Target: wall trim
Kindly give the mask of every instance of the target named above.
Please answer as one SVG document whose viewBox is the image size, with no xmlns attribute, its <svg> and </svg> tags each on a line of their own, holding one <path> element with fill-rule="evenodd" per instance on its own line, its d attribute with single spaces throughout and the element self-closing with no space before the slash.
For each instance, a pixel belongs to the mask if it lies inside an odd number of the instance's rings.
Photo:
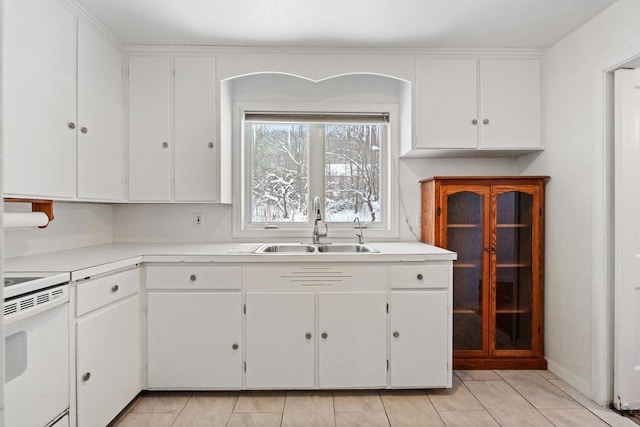
<svg viewBox="0 0 640 427">
<path fill-rule="evenodd" d="M 551 360 L 545 356 L 548 365 L 547 370 L 551 372 L 581 393 L 582 394 L 588 397 L 591 395 L 591 388 L 589 384 L 571 372 L 555 362 Z"/>
<path fill-rule="evenodd" d="M 283 54 L 336 54 L 387 55 L 415 55 L 438 56 L 467 56 L 490 57 L 529 58 L 542 58 L 546 53 L 546 49 L 518 49 L 454 48 L 363 48 L 313 47 L 243 46 L 190 45 L 151 45 L 129 44 L 124 43 L 123 50 L 128 53 L 133 54 L 160 52 L 167 54 L 194 53 L 224 54 L 229 53 L 260 53 Z"/>
</svg>

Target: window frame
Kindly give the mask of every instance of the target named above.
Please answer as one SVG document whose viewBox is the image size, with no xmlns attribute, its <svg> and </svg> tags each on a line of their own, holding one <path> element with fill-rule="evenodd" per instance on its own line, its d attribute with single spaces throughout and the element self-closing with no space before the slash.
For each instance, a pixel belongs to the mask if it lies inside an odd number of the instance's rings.
<svg viewBox="0 0 640 427">
<path fill-rule="evenodd" d="M 234 149 L 233 238 L 245 238 L 277 240 L 288 238 L 311 238 L 313 221 L 310 214 L 306 222 L 278 223 L 274 228 L 266 228 L 264 223 L 251 223 L 251 216 L 251 171 L 251 141 L 246 136 L 247 128 L 244 118 L 246 112 L 262 112 L 285 113 L 290 112 L 350 114 L 354 112 L 374 114 L 387 113 L 389 118 L 386 147 L 383 151 L 381 162 L 381 198 L 383 205 L 383 220 L 379 223 L 366 223 L 365 239 L 397 239 L 399 235 L 399 225 L 398 178 L 397 174 L 400 131 L 399 104 L 343 104 L 337 105 L 313 104 L 235 103 L 233 114 L 233 143 Z M 324 212 L 325 180 L 325 162 L 319 163 L 308 160 L 309 188 L 309 204 L 317 194 L 321 198 Z M 329 241 L 355 237 L 354 229 L 358 226 L 350 222 L 328 222 L 329 236 L 325 239 Z M 325 144 L 310 144 L 308 151 L 309 159 L 318 158 L 325 159 Z"/>
</svg>

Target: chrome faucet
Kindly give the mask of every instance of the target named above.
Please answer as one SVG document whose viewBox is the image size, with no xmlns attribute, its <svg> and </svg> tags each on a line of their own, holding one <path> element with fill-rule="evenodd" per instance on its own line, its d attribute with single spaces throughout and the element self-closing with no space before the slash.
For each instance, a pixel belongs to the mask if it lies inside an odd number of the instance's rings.
<svg viewBox="0 0 640 427">
<path fill-rule="evenodd" d="M 363 244 L 364 243 L 364 239 L 362 226 L 358 217 L 356 216 L 353 222 L 357 222 L 360 232 L 360 234 L 356 234 L 356 235 L 358 238 L 358 242 L 359 244 Z"/>
<path fill-rule="evenodd" d="M 316 244 L 320 243 L 320 237 L 326 237 L 328 233 L 328 227 L 325 222 L 325 232 L 320 232 L 318 228 L 318 221 L 322 221 L 322 215 L 320 205 L 320 201 L 318 196 L 315 196 L 313 203 L 313 208 L 315 217 L 314 220 L 314 226 L 312 236 L 312 243 Z"/>
</svg>

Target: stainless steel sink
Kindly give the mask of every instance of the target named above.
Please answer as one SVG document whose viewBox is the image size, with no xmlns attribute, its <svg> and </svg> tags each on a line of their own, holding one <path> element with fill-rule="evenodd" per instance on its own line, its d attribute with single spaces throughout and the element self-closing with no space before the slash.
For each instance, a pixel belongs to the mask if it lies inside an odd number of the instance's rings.
<svg viewBox="0 0 640 427">
<path fill-rule="evenodd" d="M 256 250 L 256 253 L 308 253 L 315 252 L 315 247 L 311 245 L 303 244 L 265 244 Z"/>
<path fill-rule="evenodd" d="M 374 253 L 379 252 L 367 244 L 346 244 L 334 243 L 332 244 L 326 244 L 317 246 L 318 252 L 323 253 Z"/>
<path fill-rule="evenodd" d="M 255 252 L 256 253 L 286 254 L 297 253 L 375 253 L 380 252 L 370 246 L 365 244 L 335 243 L 328 243 L 316 245 L 311 244 L 281 243 L 282 244 L 273 243 L 261 245 Z"/>
</svg>

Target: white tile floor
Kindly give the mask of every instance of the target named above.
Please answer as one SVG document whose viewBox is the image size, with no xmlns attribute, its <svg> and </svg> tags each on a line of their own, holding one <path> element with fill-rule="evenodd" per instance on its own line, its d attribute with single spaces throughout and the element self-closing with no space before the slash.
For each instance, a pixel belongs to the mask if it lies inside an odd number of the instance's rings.
<svg viewBox="0 0 640 427">
<path fill-rule="evenodd" d="M 609 409 L 599 407 L 548 371 L 455 371 L 453 389 L 381 391 L 197 392 L 151 392 L 142 394 L 112 425 L 121 427 L 204 426 L 368 426 L 536 426 L 569 426 L 584 427 L 591 426 L 638 427 L 630 418 L 624 417 Z"/>
</svg>

